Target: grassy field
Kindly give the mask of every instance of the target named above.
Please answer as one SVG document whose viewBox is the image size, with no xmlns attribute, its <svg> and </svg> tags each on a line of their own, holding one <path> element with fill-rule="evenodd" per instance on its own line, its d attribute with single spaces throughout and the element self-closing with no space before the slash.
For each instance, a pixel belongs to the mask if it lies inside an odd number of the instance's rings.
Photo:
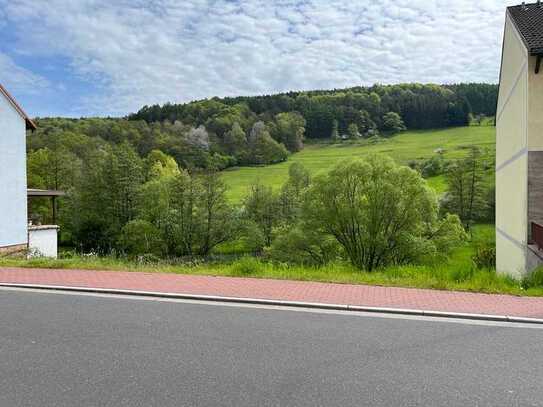
<svg viewBox="0 0 543 407">
<path fill-rule="evenodd" d="M 57 260 L 39 258 L 31 260 L 8 258 L 0 258 L 0 266 L 9 266 L 80 269 L 115 270 L 218 276 L 263 278 L 308 281 L 394 286 L 509 294 L 527 296 L 543 296 L 543 271 L 534 273 L 529 280 L 520 281 L 506 276 L 497 275 L 494 270 L 479 270 L 474 267 L 472 256 L 479 245 L 491 243 L 495 240 L 493 225 L 478 225 L 474 228 L 471 240 L 461 247 L 457 248 L 448 260 L 444 260 L 436 264 L 390 267 L 369 273 L 358 270 L 345 263 L 339 263 L 321 267 L 290 266 L 282 264 L 275 264 L 250 257 L 243 257 L 235 261 L 215 263 L 182 264 L 160 263 L 143 263 L 118 257 L 78 256 L 71 255 Z"/>
<path fill-rule="evenodd" d="M 244 167 L 228 170 L 223 173 L 223 178 L 229 187 L 228 196 L 234 202 L 239 202 L 247 193 L 249 185 L 259 182 L 276 188 L 280 187 L 287 177 L 289 165 L 294 162 L 300 162 L 313 174 L 330 169 L 335 164 L 342 159 L 361 157 L 370 153 L 376 153 L 387 154 L 402 164 L 407 164 L 410 160 L 421 159 L 432 157 L 437 149 L 443 149 L 445 159 L 452 159 L 462 157 L 470 146 L 477 146 L 493 150 L 495 146 L 495 128 L 490 126 L 471 126 L 466 127 L 426 131 L 409 131 L 374 145 L 367 145 L 345 142 L 340 144 L 320 143 L 307 144 L 304 150 L 290 156 L 288 161 L 280 164 L 258 167 Z M 429 184 L 439 192 L 443 192 L 446 187 L 444 176 L 440 176 L 429 180 Z"/>
</svg>

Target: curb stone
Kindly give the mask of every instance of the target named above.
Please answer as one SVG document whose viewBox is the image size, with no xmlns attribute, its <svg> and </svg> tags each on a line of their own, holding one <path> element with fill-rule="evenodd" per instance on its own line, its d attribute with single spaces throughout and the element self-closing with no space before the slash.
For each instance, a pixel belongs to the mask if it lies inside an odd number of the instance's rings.
<svg viewBox="0 0 543 407">
<path fill-rule="evenodd" d="M 75 292 L 121 295 L 190 300 L 231 303 L 263 305 L 269 305 L 302 308 L 346 311 L 389 314 L 418 316 L 485 321 L 536 324 L 543 325 L 543 319 L 521 317 L 501 315 L 494 315 L 471 313 L 463 313 L 397 308 L 377 307 L 343 304 L 317 303 L 311 302 L 265 299 L 242 297 L 232 297 L 209 295 L 188 294 L 148 291 L 131 290 L 91 287 L 12 283 L 0 283 L 0 287 Z"/>
</svg>

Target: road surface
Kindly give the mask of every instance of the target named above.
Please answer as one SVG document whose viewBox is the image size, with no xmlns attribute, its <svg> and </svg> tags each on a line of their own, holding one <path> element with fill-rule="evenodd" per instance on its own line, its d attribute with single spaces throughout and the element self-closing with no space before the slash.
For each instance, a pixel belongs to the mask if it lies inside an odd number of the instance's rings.
<svg viewBox="0 0 543 407">
<path fill-rule="evenodd" d="M 161 301 L 89 295 L 64 294 L 2 289 L 0 293 L 0 406 L 115 406 L 312 406 L 543 406 L 543 329 L 506 326 L 502 324 L 458 323 L 325 312 L 317 312 L 201 304 L 178 301 Z"/>
</svg>

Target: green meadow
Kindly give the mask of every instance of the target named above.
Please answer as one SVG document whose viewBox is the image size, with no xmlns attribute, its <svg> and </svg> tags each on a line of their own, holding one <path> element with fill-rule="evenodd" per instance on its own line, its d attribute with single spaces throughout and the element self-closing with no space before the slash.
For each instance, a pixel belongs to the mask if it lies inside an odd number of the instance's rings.
<svg viewBox="0 0 543 407">
<path fill-rule="evenodd" d="M 278 189 L 287 178 L 289 165 L 295 162 L 300 162 L 313 174 L 328 170 L 338 162 L 344 159 L 361 157 L 371 153 L 377 153 L 389 155 L 400 163 L 405 164 L 412 160 L 424 159 L 429 158 L 436 154 L 436 150 L 442 149 L 444 158 L 449 159 L 459 158 L 466 154 L 469 147 L 474 146 L 495 150 L 495 128 L 491 126 L 472 126 L 439 130 L 415 131 L 409 131 L 374 144 L 368 144 L 363 141 L 357 142 L 344 142 L 337 144 L 333 144 L 326 142 L 308 142 L 303 151 L 291 155 L 286 162 L 279 164 L 255 167 L 241 167 L 224 171 L 223 178 L 229 187 L 228 196 L 234 202 L 239 202 L 247 193 L 249 186 L 258 182 Z M 439 193 L 447 189 L 444 176 L 438 176 L 428 180 L 429 184 Z"/>
</svg>

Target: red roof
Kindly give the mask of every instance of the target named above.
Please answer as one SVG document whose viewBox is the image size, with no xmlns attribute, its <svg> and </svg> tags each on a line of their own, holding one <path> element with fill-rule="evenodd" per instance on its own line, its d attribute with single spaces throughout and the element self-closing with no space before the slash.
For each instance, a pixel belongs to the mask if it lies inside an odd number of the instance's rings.
<svg viewBox="0 0 543 407">
<path fill-rule="evenodd" d="M 26 125 L 26 129 L 35 130 L 37 128 L 35 124 L 28 116 L 16 101 L 7 90 L 3 87 L 1 83 L 0 84 L 0 93 L 4 95 L 22 117 L 25 121 Z"/>
</svg>

